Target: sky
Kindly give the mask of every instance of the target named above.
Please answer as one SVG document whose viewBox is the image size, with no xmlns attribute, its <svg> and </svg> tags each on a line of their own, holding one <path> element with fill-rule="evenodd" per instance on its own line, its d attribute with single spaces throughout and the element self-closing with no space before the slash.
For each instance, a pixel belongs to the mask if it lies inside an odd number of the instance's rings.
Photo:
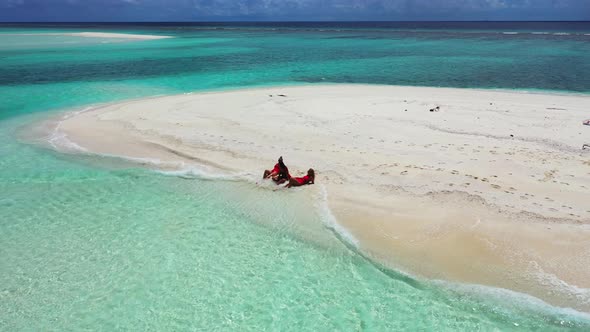
<svg viewBox="0 0 590 332">
<path fill-rule="evenodd" d="M 300 21 L 401 21 L 432 20 L 436 21 L 487 20 L 590 20 L 590 0 L 0 0 L 0 22 L 62 22 L 69 21 L 78 22 L 135 21 Z"/>
</svg>

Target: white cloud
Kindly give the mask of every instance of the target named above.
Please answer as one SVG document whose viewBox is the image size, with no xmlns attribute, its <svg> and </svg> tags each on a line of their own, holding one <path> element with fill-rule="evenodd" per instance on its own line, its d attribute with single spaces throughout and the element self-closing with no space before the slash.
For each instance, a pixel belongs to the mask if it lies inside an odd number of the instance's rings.
<svg viewBox="0 0 590 332">
<path fill-rule="evenodd" d="M 24 5 L 25 4 L 25 0 L 3 0 L 5 1 L 0 1 L 0 7 L 9 8 L 11 8 Z"/>
</svg>

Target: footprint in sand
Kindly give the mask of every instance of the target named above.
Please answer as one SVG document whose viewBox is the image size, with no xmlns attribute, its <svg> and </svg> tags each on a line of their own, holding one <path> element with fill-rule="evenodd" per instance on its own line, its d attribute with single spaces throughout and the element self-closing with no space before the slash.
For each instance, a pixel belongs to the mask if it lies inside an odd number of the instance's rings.
<svg viewBox="0 0 590 332">
<path fill-rule="evenodd" d="M 551 170 L 544 173 L 545 177 L 539 181 L 546 182 L 553 179 L 558 171 L 559 170 Z"/>
</svg>

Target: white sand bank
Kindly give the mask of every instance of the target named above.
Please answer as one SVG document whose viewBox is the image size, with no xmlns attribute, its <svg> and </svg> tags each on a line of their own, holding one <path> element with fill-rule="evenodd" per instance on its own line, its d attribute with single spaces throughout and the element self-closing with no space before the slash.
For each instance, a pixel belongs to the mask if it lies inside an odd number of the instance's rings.
<svg viewBox="0 0 590 332">
<path fill-rule="evenodd" d="M 143 40 L 151 40 L 158 39 L 173 38 L 170 36 L 148 35 L 136 34 L 112 33 L 98 32 L 80 32 L 76 33 L 29 33 L 7 34 L 2 35 L 12 35 L 35 36 L 73 36 L 93 38 L 113 38 L 120 39 Z"/>
<path fill-rule="evenodd" d="M 84 37 L 97 38 L 113 38 L 130 39 L 149 40 L 160 39 L 173 38 L 169 36 L 152 35 L 134 34 L 111 33 L 97 32 L 82 32 L 80 33 L 75 33 L 65 34 L 67 35 Z"/>
<path fill-rule="evenodd" d="M 321 86 L 268 88 L 214 93 L 190 94 L 133 101 L 110 105 L 69 117 L 60 123 L 56 133 L 90 152 L 211 166 L 221 172 L 248 172 L 261 175 L 264 168 L 271 168 L 279 155 L 283 156 L 293 175 L 302 174 L 309 166 L 317 170 L 317 183 L 326 185 L 331 210 L 338 219 L 359 241 L 360 248 L 376 259 L 423 276 L 503 287 L 529 293 L 555 304 L 590 311 L 590 150 L 581 151 L 582 144 L 590 142 L 590 128 L 581 124 L 590 112 L 590 96 L 549 95 L 458 89 L 353 85 L 325 85 Z M 59 150 L 76 152 L 76 148 L 58 145 Z M 434 106 L 440 106 L 440 112 L 429 112 Z M 316 190 L 312 186 L 295 190 Z"/>
</svg>

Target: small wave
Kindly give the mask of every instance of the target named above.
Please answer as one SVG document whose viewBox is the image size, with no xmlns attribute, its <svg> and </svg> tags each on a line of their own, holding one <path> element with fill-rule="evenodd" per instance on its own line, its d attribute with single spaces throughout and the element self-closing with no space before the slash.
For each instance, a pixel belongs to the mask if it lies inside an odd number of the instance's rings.
<svg viewBox="0 0 590 332">
<path fill-rule="evenodd" d="M 495 303 L 501 303 L 506 305 L 493 308 L 496 310 L 507 310 L 519 308 L 545 314 L 562 316 L 562 319 L 566 319 L 569 321 L 561 320 L 560 325 L 566 325 L 579 323 L 586 324 L 590 321 L 590 314 L 570 308 L 567 308 L 554 306 L 538 298 L 531 295 L 502 288 L 475 284 L 460 283 L 441 280 L 434 280 L 431 282 L 435 285 L 465 294 L 470 294 L 479 298 L 493 301 Z"/>
<path fill-rule="evenodd" d="M 99 153 L 92 153 L 95 155 L 103 157 L 115 158 L 125 160 L 136 163 L 144 165 L 150 165 L 156 168 L 161 168 L 165 167 L 174 168 L 178 168 L 184 166 L 184 163 L 180 162 L 165 162 L 159 159 L 151 158 L 137 157 L 133 157 L 113 154 Z"/>
<path fill-rule="evenodd" d="M 245 173 L 240 173 L 226 174 L 216 173 L 209 170 L 204 167 L 200 168 L 195 166 L 187 167 L 177 170 L 158 170 L 155 172 L 165 175 L 191 179 L 210 180 L 233 181 L 237 181 L 256 182 L 253 174 L 244 172 Z"/>
<path fill-rule="evenodd" d="M 563 36 L 570 35 L 570 33 L 560 32 L 556 32 L 558 33 L 553 33 L 553 35 L 559 36 Z"/>
<path fill-rule="evenodd" d="M 548 32 L 532 32 L 533 35 L 547 35 L 550 33 Z"/>
<path fill-rule="evenodd" d="M 86 152 L 86 149 L 70 140 L 67 135 L 60 130 L 63 122 L 64 121 L 72 117 L 90 110 L 93 108 L 89 107 L 81 110 L 65 113 L 58 122 L 50 136 L 47 139 L 50 145 L 56 150 L 64 152 L 68 151 L 73 152 Z"/>
<path fill-rule="evenodd" d="M 516 32 L 502 32 L 502 34 L 509 35 L 516 35 L 520 33 Z"/>
<path fill-rule="evenodd" d="M 62 133 L 53 133 L 48 140 L 51 146 L 55 149 L 62 152 L 70 151 L 71 152 L 87 152 L 87 149 L 75 143 L 68 139 L 67 135 Z"/>
<path fill-rule="evenodd" d="M 345 228 L 338 223 L 336 218 L 331 211 L 328 204 L 328 195 L 326 187 L 320 183 L 319 197 L 318 202 L 318 208 L 320 215 L 322 221 L 327 228 L 333 231 L 342 238 L 349 244 L 353 245 L 355 248 L 359 248 L 359 241 Z"/>
<path fill-rule="evenodd" d="M 536 261 L 532 261 L 529 267 L 532 271 L 531 273 L 537 282 L 557 293 L 561 293 L 571 298 L 573 298 L 585 305 L 590 305 L 590 289 L 576 286 L 568 283 L 554 274 L 544 271 Z"/>
</svg>

